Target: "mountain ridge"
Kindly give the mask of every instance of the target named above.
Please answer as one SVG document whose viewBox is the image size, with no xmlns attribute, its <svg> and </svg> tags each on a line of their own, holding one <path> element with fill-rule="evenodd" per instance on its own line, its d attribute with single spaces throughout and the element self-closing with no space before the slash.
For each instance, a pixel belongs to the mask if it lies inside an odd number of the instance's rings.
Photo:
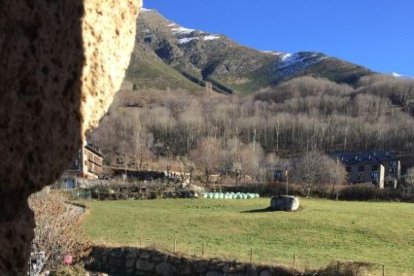
<svg viewBox="0 0 414 276">
<path fill-rule="evenodd" d="M 216 34 L 184 27 L 164 17 L 155 10 L 144 9 L 137 23 L 138 32 L 136 38 L 136 43 L 130 66 L 127 73 L 127 81 L 135 87 L 164 88 L 181 88 L 189 90 L 196 90 L 206 86 L 207 81 L 211 83 L 215 91 L 228 94 L 236 93 L 241 94 L 250 94 L 267 87 L 272 86 L 296 77 L 309 76 L 324 78 L 340 83 L 355 84 L 360 77 L 375 73 L 368 69 L 318 52 L 308 52 L 286 53 L 275 51 L 261 51 L 241 45 L 222 34 Z M 151 83 L 151 79 L 160 80 Z"/>
</svg>

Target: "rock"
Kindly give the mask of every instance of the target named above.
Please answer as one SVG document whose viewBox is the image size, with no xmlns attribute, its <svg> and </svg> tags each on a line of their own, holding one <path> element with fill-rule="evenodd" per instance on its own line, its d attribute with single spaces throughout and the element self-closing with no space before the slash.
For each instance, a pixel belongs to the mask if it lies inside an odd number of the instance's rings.
<svg viewBox="0 0 414 276">
<path fill-rule="evenodd" d="M 113 268 L 118 269 L 123 268 L 124 264 L 123 260 L 121 259 L 123 258 L 110 258 L 109 261 L 109 266 Z"/>
<path fill-rule="evenodd" d="M 0 61 L 0 153 L 3 160 L 0 165 L 0 275 L 25 275 L 29 258 L 34 225 L 33 214 L 27 204 L 27 197 L 32 193 L 38 191 L 44 186 L 52 184 L 71 163 L 87 130 L 96 127 L 98 121 L 110 105 L 113 95 L 120 87 L 134 45 L 136 18 L 142 0 L 81 0 L 47 1 L 39 0 L 21 1 L 5 0 L 0 2 Z"/>
<path fill-rule="evenodd" d="M 139 252 L 139 249 L 132 248 L 128 248 L 128 250 L 126 256 L 127 259 L 136 259 Z"/>
<path fill-rule="evenodd" d="M 265 270 L 263 271 L 258 275 L 263 276 L 272 276 L 272 272 L 269 270 Z"/>
<path fill-rule="evenodd" d="M 245 275 L 248 276 L 258 276 L 258 273 L 254 265 L 249 266 L 246 270 L 246 271 Z"/>
<path fill-rule="evenodd" d="M 164 276 L 167 276 L 174 275 L 176 271 L 176 267 L 171 264 L 164 262 L 160 264 L 159 263 L 156 267 L 156 270 L 157 274 Z"/>
<path fill-rule="evenodd" d="M 151 262 L 147 260 L 145 260 L 139 259 L 136 264 L 136 268 L 141 271 L 149 272 L 153 270 L 155 265 Z"/>
<path fill-rule="evenodd" d="M 207 276 L 223 276 L 226 274 L 223 272 L 215 271 L 215 270 L 213 271 L 208 271 L 206 275 Z"/>
<path fill-rule="evenodd" d="M 227 275 L 232 276 L 245 276 L 244 272 L 231 272 Z"/>
<path fill-rule="evenodd" d="M 140 256 L 141 259 L 145 259 L 146 260 L 150 258 L 151 257 L 151 253 L 147 251 L 142 250 Z"/>
<path fill-rule="evenodd" d="M 208 261 L 200 261 L 198 262 L 193 265 L 194 269 L 197 273 L 198 274 L 205 274 L 207 272 L 208 268 Z"/>
<path fill-rule="evenodd" d="M 179 270 L 179 274 L 182 275 L 194 275 L 194 272 L 190 263 L 186 263 L 181 265 L 180 265 L 178 269 Z"/>
<path fill-rule="evenodd" d="M 234 273 L 244 273 L 245 267 L 245 265 L 241 263 L 232 263 L 229 268 L 229 272 Z"/>
<path fill-rule="evenodd" d="M 132 259 L 127 258 L 125 262 L 125 268 L 128 270 L 134 267 L 135 263 L 135 261 L 136 260 Z"/>
<path fill-rule="evenodd" d="M 290 196 L 285 196 L 281 196 L 273 197 L 271 200 L 270 209 L 277 211 L 297 211 L 300 205 L 299 199 L 298 197 Z"/>
<path fill-rule="evenodd" d="M 167 255 L 163 253 L 160 253 L 156 252 L 158 253 L 153 253 L 151 259 L 153 262 L 158 263 L 166 261 L 168 256 Z"/>
</svg>

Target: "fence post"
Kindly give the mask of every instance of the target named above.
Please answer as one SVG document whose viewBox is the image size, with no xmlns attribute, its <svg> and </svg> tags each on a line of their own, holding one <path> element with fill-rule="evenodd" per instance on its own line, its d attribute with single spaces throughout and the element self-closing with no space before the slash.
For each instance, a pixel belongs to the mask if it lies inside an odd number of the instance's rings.
<svg viewBox="0 0 414 276">
<path fill-rule="evenodd" d="M 295 267 L 296 261 L 296 253 L 294 253 L 293 258 L 293 267 Z"/>
<path fill-rule="evenodd" d="M 204 257 L 205 253 L 205 243 L 203 243 L 202 246 L 202 257 Z"/>
<path fill-rule="evenodd" d="M 250 261 L 252 264 L 253 260 L 253 248 L 251 248 L 250 255 Z"/>
<path fill-rule="evenodd" d="M 174 251 L 172 252 L 176 253 L 177 240 L 175 237 L 174 242 Z"/>
<path fill-rule="evenodd" d="M 143 240 L 141 235 L 140 237 L 140 247 L 144 246 L 143 245 Z"/>
<path fill-rule="evenodd" d="M 385 276 L 385 265 L 382 265 L 382 275 Z"/>
</svg>

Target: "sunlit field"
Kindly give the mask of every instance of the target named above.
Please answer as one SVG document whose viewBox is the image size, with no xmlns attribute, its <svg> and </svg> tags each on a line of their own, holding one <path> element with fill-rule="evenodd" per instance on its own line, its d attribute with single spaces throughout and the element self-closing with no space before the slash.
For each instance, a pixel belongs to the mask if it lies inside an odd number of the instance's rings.
<svg viewBox="0 0 414 276">
<path fill-rule="evenodd" d="M 326 266 L 331 260 L 343 260 L 364 261 L 385 265 L 387 271 L 398 273 L 404 272 L 408 275 L 414 274 L 414 205 L 405 203 L 343 202 L 323 200 L 301 200 L 303 208 L 297 212 L 267 212 L 262 210 L 269 205 L 270 199 L 237 200 L 171 199 L 169 200 L 115 201 L 91 202 L 91 210 L 83 225 L 84 234 L 95 243 L 110 245 L 154 246 L 162 250 L 173 250 L 174 240 L 178 251 L 184 254 L 201 256 L 204 244 L 206 257 L 218 257 L 241 260 L 249 260 L 253 249 L 253 261 L 261 263 L 274 263 L 292 265 L 295 256 L 295 267 L 308 268 Z"/>
</svg>

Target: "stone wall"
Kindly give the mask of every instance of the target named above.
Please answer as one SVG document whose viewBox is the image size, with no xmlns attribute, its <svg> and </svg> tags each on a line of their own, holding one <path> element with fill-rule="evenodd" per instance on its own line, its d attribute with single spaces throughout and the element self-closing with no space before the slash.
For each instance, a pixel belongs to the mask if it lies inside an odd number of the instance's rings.
<svg viewBox="0 0 414 276">
<path fill-rule="evenodd" d="M 255 265 L 244 263 L 214 259 L 209 259 L 189 258 L 167 253 L 160 252 L 155 250 L 138 248 L 113 248 L 96 247 L 92 251 L 85 267 L 91 271 L 107 273 L 113 276 L 120 275 L 161 275 L 165 276 L 172 275 L 205 275 L 210 276 L 229 275 L 239 276 L 248 275 L 268 276 L 275 275 L 282 276 L 303 275 L 301 272 L 284 267 Z"/>
</svg>

